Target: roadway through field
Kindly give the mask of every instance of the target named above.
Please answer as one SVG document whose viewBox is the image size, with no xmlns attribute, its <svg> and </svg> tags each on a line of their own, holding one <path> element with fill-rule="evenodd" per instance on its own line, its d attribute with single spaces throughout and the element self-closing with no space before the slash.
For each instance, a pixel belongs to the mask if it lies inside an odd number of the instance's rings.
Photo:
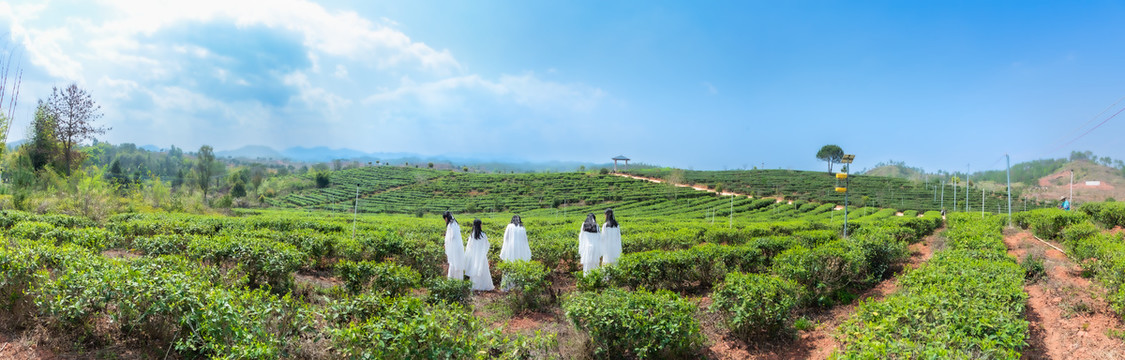
<svg viewBox="0 0 1125 360">
<path fill-rule="evenodd" d="M 1044 258 L 1044 277 L 1024 287 L 1029 296 L 1026 318 L 1029 322 L 1029 346 L 1024 350 L 1023 359 L 1125 359 L 1125 343 L 1119 338 L 1113 338 L 1111 334 L 1121 334 L 1122 324 L 1105 300 L 1106 292 L 1101 285 L 1081 276 L 1083 269 L 1054 247 L 1063 248 L 1055 243 L 1053 247 L 1035 237 L 1028 231 L 1007 230 L 1004 240 L 1011 254 L 1021 261 L 1029 254 Z"/>
</svg>

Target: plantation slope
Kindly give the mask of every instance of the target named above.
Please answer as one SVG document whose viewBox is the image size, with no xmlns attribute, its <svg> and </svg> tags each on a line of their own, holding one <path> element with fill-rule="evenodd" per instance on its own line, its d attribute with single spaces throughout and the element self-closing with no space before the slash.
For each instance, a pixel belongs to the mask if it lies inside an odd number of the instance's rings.
<svg viewBox="0 0 1125 360">
<path fill-rule="evenodd" d="M 577 212 L 601 212 L 608 208 L 633 208 L 635 213 L 658 215 L 728 205 L 729 200 L 708 193 L 603 174 L 569 173 L 523 174 L 479 174 L 423 169 L 388 167 L 371 167 L 330 172 L 330 186 L 322 189 L 309 189 L 296 192 L 268 201 L 274 206 L 351 212 L 355 204 L 357 182 L 359 198 L 358 211 L 369 213 L 395 213 L 412 214 L 451 211 L 456 213 L 501 212 L 525 213 L 537 209 L 543 215 Z"/>
<path fill-rule="evenodd" d="M 838 181 L 834 175 L 818 171 L 762 170 L 696 171 L 665 168 L 630 170 L 624 173 L 634 176 L 657 179 L 667 182 L 690 184 L 694 187 L 702 187 L 758 197 L 778 197 L 828 203 L 844 204 L 844 194 L 836 192 L 834 188 L 844 186 L 844 181 Z M 954 190 L 951 184 L 945 184 L 944 199 L 940 183 L 911 181 L 897 178 L 853 174 L 848 185 L 851 205 L 922 211 L 938 211 L 944 206 L 948 211 L 965 210 L 965 189 L 962 184 L 957 190 L 957 208 L 954 210 Z M 984 195 L 984 212 L 1007 212 L 1007 193 L 986 191 Z M 981 211 L 981 188 L 970 186 L 968 199 L 969 211 Z M 1025 205 L 1030 209 L 1049 206 L 1038 202 L 1030 202 Z M 1013 202 L 1014 208 L 1025 204 Z"/>
</svg>

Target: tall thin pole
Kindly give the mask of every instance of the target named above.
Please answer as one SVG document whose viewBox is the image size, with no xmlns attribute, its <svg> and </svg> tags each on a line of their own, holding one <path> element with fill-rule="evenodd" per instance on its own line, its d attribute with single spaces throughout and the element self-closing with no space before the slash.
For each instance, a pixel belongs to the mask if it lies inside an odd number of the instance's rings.
<svg viewBox="0 0 1125 360">
<path fill-rule="evenodd" d="M 845 169 L 845 174 L 847 174 L 845 185 L 845 195 L 844 218 L 844 238 L 847 238 L 848 234 L 848 202 L 848 197 L 850 190 L 850 173 L 848 167 L 850 167 L 850 164 L 848 164 Z"/>
<path fill-rule="evenodd" d="M 1070 169 L 1071 178 L 1070 185 L 1070 193 L 1068 199 L 1070 203 L 1070 207 L 1073 208 L 1074 206 L 1073 190 L 1074 176 L 1073 169 Z"/>
<path fill-rule="evenodd" d="M 966 210 L 964 211 L 968 212 L 969 210 L 969 184 L 970 170 L 970 166 L 971 165 L 967 164 L 967 169 L 965 181 L 966 189 L 965 194 L 966 192 L 966 199 L 965 204 Z"/>
<path fill-rule="evenodd" d="M 1011 210 L 1011 196 L 1010 173 L 1010 156 L 1006 153 L 1007 173 L 1007 191 L 1008 213 L 1008 227 L 1011 227 L 1011 217 L 1012 219 Z"/>
<path fill-rule="evenodd" d="M 985 190 L 982 186 L 982 200 L 981 204 L 982 212 L 981 210 L 982 218 L 984 217 L 985 207 Z"/>
<path fill-rule="evenodd" d="M 357 183 L 355 199 L 355 206 L 353 212 L 353 240 L 355 239 L 356 231 L 356 227 L 358 208 L 358 200 L 359 188 L 359 184 Z"/>
<path fill-rule="evenodd" d="M 941 182 L 941 195 L 940 210 L 944 210 L 944 182 L 945 184 L 944 178 Z"/>
<path fill-rule="evenodd" d="M 730 216 L 729 221 L 728 228 L 732 228 L 733 226 L 733 201 L 734 197 L 732 194 L 730 197 Z"/>
<path fill-rule="evenodd" d="M 953 185 L 952 183 L 953 193 L 953 211 L 956 211 L 958 207 L 957 206 L 957 195 L 956 193 L 957 189 L 957 185 L 956 180 L 958 179 L 953 179 Z"/>
</svg>

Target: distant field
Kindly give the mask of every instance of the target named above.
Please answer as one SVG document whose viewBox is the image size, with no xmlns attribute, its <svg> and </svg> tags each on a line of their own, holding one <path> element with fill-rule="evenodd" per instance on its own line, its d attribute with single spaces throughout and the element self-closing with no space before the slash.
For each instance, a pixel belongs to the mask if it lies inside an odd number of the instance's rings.
<svg viewBox="0 0 1125 360">
<path fill-rule="evenodd" d="M 702 217 L 716 214 L 728 215 L 732 207 L 736 215 L 761 207 L 753 205 L 756 200 L 742 196 L 731 199 L 707 192 L 605 174 L 585 173 L 483 174 L 398 167 L 366 167 L 330 172 L 331 184 L 324 189 L 308 189 L 267 199 L 267 203 L 276 207 L 351 211 L 355 205 L 358 184 L 359 212 L 411 214 L 450 211 L 461 213 L 492 212 L 528 213 L 540 215 L 575 212 L 598 212 L 610 207 L 635 215 L 654 216 L 680 215 Z M 831 175 L 820 172 L 773 170 L 745 171 L 681 171 L 682 183 L 696 184 L 755 197 L 775 197 L 806 202 L 844 204 L 844 195 L 834 191 L 838 181 Z M 941 188 L 936 184 L 917 183 L 895 178 L 864 176 L 852 176 L 850 197 L 851 205 L 921 211 L 941 210 Z M 1007 212 L 1007 194 L 986 192 L 983 210 L 987 212 Z M 632 175 L 666 179 L 672 175 L 672 169 L 629 170 Z M 981 212 L 981 194 L 979 189 L 970 187 L 969 211 Z M 1017 200 L 1012 203 L 1015 210 L 1039 208 L 1046 204 Z M 945 207 L 953 212 L 954 190 L 950 184 L 945 189 Z M 958 210 L 964 210 L 964 187 L 957 190 Z"/>
</svg>

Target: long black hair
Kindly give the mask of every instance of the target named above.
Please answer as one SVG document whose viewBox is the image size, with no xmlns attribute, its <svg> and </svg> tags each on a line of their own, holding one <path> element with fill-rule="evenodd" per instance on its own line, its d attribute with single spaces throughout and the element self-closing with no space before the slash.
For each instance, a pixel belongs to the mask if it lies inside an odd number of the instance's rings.
<svg viewBox="0 0 1125 360">
<path fill-rule="evenodd" d="M 471 235 L 473 239 L 478 239 L 482 238 L 482 233 L 481 226 L 482 222 L 479 218 L 478 219 L 474 219 L 472 227 Z"/>
<path fill-rule="evenodd" d="M 521 227 L 523 227 L 522 220 L 520 216 L 521 215 L 514 215 L 511 220 L 511 224 Z"/>
<path fill-rule="evenodd" d="M 443 212 L 442 216 L 445 221 L 447 225 L 451 223 L 456 223 L 456 219 L 455 219 L 450 211 L 447 211 Z"/>
<path fill-rule="evenodd" d="M 605 211 L 606 225 L 606 227 L 615 228 L 619 226 L 618 223 L 615 218 L 614 214 L 614 210 L 611 208 Z"/>
<path fill-rule="evenodd" d="M 582 228 L 584 232 L 588 232 L 597 233 L 598 231 L 598 226 L 596 222 L 596 218 L 593 213 L 589 213 L 584 223 L 583 224 Z"/>
</svg>

